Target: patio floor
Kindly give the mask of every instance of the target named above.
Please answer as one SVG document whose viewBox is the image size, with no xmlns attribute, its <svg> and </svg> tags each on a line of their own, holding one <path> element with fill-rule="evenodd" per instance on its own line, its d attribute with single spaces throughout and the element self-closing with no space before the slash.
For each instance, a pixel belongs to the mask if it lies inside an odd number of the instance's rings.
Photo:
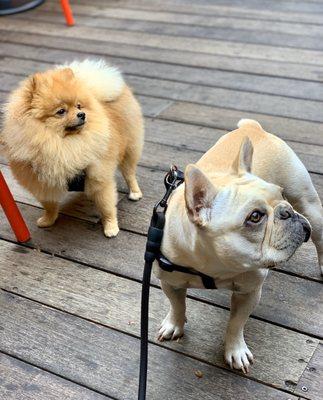
<svg viewBox="0 0 323 400">
<path fill-rule="evenodd" d="M 4 102 L 9 92 L 26 75 L 69 60 L 100 57 L 120 67 L 141 102 L 146 119 L 146 142 L 138 173 L 144 197 L 139 203 L 127 201 L 125 183 L 118 177 L 120 235 L 110 241 L 103 236 L 98 215 L 92 204 L 79 195 L 70 195 L 55 226 L 41 231 L 34 222 L 41 213 L 39 204 L 13 180 L 4 157 L 0 158 L 1 167 L 32 233 L 32 241 L 26 245 L 17 244 L 4 216 L 0 213 L 0 400 L 61 400 L 136 399 L 138 378 L 141 281 L 146 232 L 153 204 L 163 193 L 163 177 L 172 162 L 183 168 L 189 163 L 194 162 L 224 133 L 233 129 L 240 118 L 258 119 L 265 129 L 285 139 L 304 162 L 322 199 L 323 187 L 323 0 L 235 0 L 229 1 L 150 0 L 71 1 L 77 25 L 66 28 L 58 1 L 49 0 L 37 9 L 0 19 L 0 103 Z M 234 400 L 323 399 L 323 291 L 313 243 L 303 245 L 289 262 L 271 272 L 265 284 L 261 302 L 247 323 L 246 339 L 255 356 L 255 363 L 248 375 L 229 370 L 223 362 L 223 335 L 229 312 L 229 292 L 190 290 L 188 305 L 188 322 L 185 335 L 180 341 L 157 343 L 157 327 L 169 307 L 155 278 L 151 295 L 148 400 L 204 400 L 209 399 Z"/>
</svg>

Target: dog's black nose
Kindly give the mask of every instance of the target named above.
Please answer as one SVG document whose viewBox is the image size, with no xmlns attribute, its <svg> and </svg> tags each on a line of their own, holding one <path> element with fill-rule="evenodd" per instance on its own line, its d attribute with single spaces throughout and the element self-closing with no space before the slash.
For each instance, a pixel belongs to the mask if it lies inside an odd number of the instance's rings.
<svg viewBox="0 0 323 400">
<path fill-rule="evenodd" d="M 77 115 L 78 118 L 84 120 L 85 120 L 85 113 L 83 112 L 79 112 Z"/>
</svg>

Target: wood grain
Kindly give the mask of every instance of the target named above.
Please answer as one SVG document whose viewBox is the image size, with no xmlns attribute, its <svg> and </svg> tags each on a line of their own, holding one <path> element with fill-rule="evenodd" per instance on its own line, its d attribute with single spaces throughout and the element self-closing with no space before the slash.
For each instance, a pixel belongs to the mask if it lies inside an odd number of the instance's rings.
<svg viewBox="0 0 323 400">
<path fill-rule="evenodd" d="M 15 245 L 0 241 L 0 251 L 3 256 L 0 262 L 1 272 L 1 287 L 5 289 L 37 301 L 139 337 L 140 319 L 140 304 L 141 288 L 139 283 L 74 263 L 32 251 L 25 253 L 23 265 L 20 261 L 21 255 L 16 250 Z M 308 336 L 256 320 L 250 319 L 247 325 L 246 338 L 257 360 L 250 373 L 250 377 L 286 390 L 290 389 L 288 382 L 298 382 L 319 341 Z M 188 322 L 184 339 L 174 343 L 163 342 L 162 345 L 187 355 L 217 366 L 225 367 L 223 360 L 223 339 L 229 312 L 225 310 L 193 300 L 188 300 Z M 158 328 L 168 309 L 168 303 L 161 290 L 152 289 L 150 300 L 150 340 L 158 343 L 156 339 Z"/>
<path fill-rule="evenodd" d="M 1 379 L 0 393 L 1 399 L 6 400 L 79 400 L 99 400 L 110 399 L 110 397 L 102 395 L 81 386 L 59 377 L 26 363 L 2 353 L 0 353 L 0 381 Z"/>
<path fill-rule="evenodd" d="M 228 25 L 227 27 L 207 26 L 203 26 L 163 23 L 156 21 L 151 22 L 134 19 L 130 24 L 128 19 L 101 18 L 103 17 L 97 14 L 95 18 L 82 14 L 77 15 L 78 26 L 117 30 L 133 32 L 139 32 L 171 36 L 178 36 L 194 38 L 203 38 L 230 41 L 243 44 L 246 43 L 276 46 L 293 48 L 319 50 L 323 50 L 322 37 L 322 32 L 318 29 L 312 36 L 303 34 L 301 28 L 300 32 L 295 31 L 291 33 L 281 32 L 277 32 L 272 28 L 268 30 L 265 28 L 252 31 L 244 26 L 240 29 L 239 24 Z M 64 24 L 60 17 L 59 9 L 57 13 L 46 10 L 38 9 L 31 14 L 14 16 L 25 20 Z M 244 24 L 247 25 L 247 20 Z M 307 28 L 303 27 L 304 31 Z"/>
<path fill-rule="evenodd" d="M 140 45 L 144 42 L 146 47 L 152 47 L 177 51 L 190 51 L 195 54 L 203 53 L 216 54 L 222 54 L 228 56 L 240 56 L 241 44 L 229 41 L 211 39 L 181 37 L 166 35 L 162 35 L 139 32 L 132 32 L 130 36 L 127 32 L 110 29 L 103 29 L 92 27 L 74 26 L 72 30 L 62 24 L 58 35 L 57 24 L 46 23 L 36 20 L 31 23 L 12 16 L 10 19 L 4 19 L 0 29 L 5 31 L 18 32 L 22 32 L 34 34 L 43 34 L 54 37 L 63 35 L 69 38 L 79 39 L 93 39 L 107 43 L 111 42 L 123 44 Z M 244 53 L 247 58 L 259 58 L 260 53 L 263 60 L 267 60 L 284 61 L 296 63 L 307 63 L 313 65 L 323 65 L 323 52 L 317 50 L 297 49 L 286 47 L 277 47 L 269 45 L 263 45 L 243 43 Z"/>
<path fill-rule="evenodd" d="M 242 58 L 227 56 L 219 53 L 215 55 L 204 53 L 200 53 L 198 57 L 193 57 L 190 51 L 175 51 L 164 49 L 144 46 L 144 44 L 132 45 L 109 42 L 108 46 L 102 46 L 102 42 L 94 39 L 82 39 L 82 41 L 76 41 L 72 38 L 62 37 L 54 37 L 43 34 L 24 33 L 5 31 L 0 28 L 0 41 L 5 43 L 9 42 L 16 45 L 26 44 L 37 48 L 28 56 L 24 56 L 25 51 L 19 51 L 13 54 L 8 53 L 16 56 L 36 59 L 42 54 L 48 54 L 49 60 L 52 60 L 51 55 L 57 53 L 57 58 L 59 58 L 64 50 L 81 52 L 89 57 L 98 56 L 104 56 L 113 58 L 118 57 L 124 57 L 129 60 L 146 60 L 156 63 L 165 63 L 172 65 L 187 67 L 197 67 L 202 68 L 199 74 L 201 77 L 211 69 L 211 76 L 216 70 L 227 71 L 233 71 L 259 75 L 262 77 L 279 77 L 300 79 L 303 82 L 307 80 L 323 81 L 323 66 L 300 63 L 296 64 L 292 62 L 257 59 Z M 1 44 L 0 52 L 3 56 L 7 55 L 6 48 L 3 49 Z"/>
<path fill-rule="evenodd" d="M 117 66 L 127 75 L 137 75 L 145 77 L 169 80 L 194 84 L 201 84 L 207 86 L 249 91 L 254 92 L 289 96 L 302 99 L 319 100 L 323 100 L 323 91 L 321 83 L 288 78 L 290 79 L 279 78 L 272 76 L 262 76 L 250 73 L 242 73 L 212 69 L 205 69 L 202 74 L 199 68 L 156 62 L 144 61 L 118 57 L 106 56 L 100 56 L 110 63 Z M 86 58 L 89 54 L 83 51 L 58 50 L 50 48 L 46 48 L 4 42 L 1 46 L 2 53 L 7 55 L 0 59 L 0 71 L 9 73 L 27 75 L 40 70 L 51 68 L 53 64 L 64 63 L 70 60 Z M 19 54 L 19 62 L 17 62 L 16 54 Z"/>
<path fill-rule="evenodd" d="M 321 341 L 318 345 L 313 355 L 296 387 L 295 393 L 308 397 L 314 400 L 319 400 L 322 398 L 323 388 L 323 344 Z"/>
<path fill-rule="evenodd" d="M 249 2 L 249 6 L 244 2 L 233 4 L 229 4 L 223 1 L 216 4 L 212 1 L 207 3 L 197 4 L 188 3 L 177 1 L 175 4 L 173 1 L 155 2 L 153 4 L 148 0 L 138 0 L 134 1 L 130 0 L 109 1 L 111 5 L 129 9 L 145 10 L 162 11 L 166 10 L 182 14 L 189 14 L 205 16 L 216 16 L 222 15 L 226 17 L 234 17 L 250 19 L 298 22 L 322 24 L 322 15 L 309 12 L 311 5 L 309 2 L 301 2 L 301 12 L 298 8 L 298 2 L 266 2 Z M 94 0 L 90 3 L 100 7 L 107 7 L 105 0 Z M 86 0 L 81 0 L 76 3 L 87 4 Z M 302 12 L 305 8 L 306 12 Z"/>
<path fill-rule="evenodd" d="M 12 355 L 17 355 L 24 360 L 51 372 L 63 375 L 68 379 L 115 398 L 131 400 L 137 398 L 139 340 L 133 337 L 44 306 L 8 293 L 3 293 L 1 297 L 0 320 L 0 350 L 8 352 Z M 173 398 L 195 400 L 199 397 L 206 399 L 221 399 L 225 396 L 258 400 L 262 398 L 273 400 L 295 398 L 291 395 L 192 359 L 184 356 L 179 357 L 177 353 L 155 346 L 149 346 L 149 376 L 147 398 L 154 400 Z M 195 370 L 202 370 L 203 379 L 198 379 L 195 375 Z"/>
</svg>

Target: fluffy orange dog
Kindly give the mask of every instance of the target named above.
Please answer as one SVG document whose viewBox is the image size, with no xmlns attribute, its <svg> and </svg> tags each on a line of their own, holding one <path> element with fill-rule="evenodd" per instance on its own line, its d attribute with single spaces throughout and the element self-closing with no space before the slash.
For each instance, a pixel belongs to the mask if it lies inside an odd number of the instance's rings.
<svg viewBox="0 0 323 400">
<path fill-rule="evenodd" d="M 42 73 L 37 73 L 23 81 L 18 89 L 13 92 L 6 107 L 3 134 L 3 139 L 12 171 L 17 180 L 37 198 L 44 208 L 44 215 L 36 221 L 39 227 L 52 226 L 58 217 L 59 201 L 66 192 L 69 182 L 82 171 L 86 172 L 85 192 L 95 203 L 101 214 L 104 232 L 107 237 L 116 236 L 119 230 L 116 210 L 117 196 L 115 180 L 115 172 L 118 164 L 129 187 L 129 199 L 138 201 L 142 196 L 136 177 L 136 167 L 141 154 L 143 143 L 143 120 L 140 106 L 125 83 L 120 72 L 115 68 L 108 66 L 102 61 L 86 61 L 76 62 Z"/>
</svg>

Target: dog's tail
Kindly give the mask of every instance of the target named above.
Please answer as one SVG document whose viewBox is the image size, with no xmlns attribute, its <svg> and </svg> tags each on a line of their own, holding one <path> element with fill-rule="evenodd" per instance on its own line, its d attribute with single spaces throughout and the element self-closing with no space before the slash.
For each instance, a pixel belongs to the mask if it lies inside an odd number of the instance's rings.
<svg viewBox="0 0 323 400">
<path fill-rule="evenodd" d="M 259 128 L 263 130 L 263 129 L 259 122 L 255 120 L 251 119 L 241 119 L 238 123 L 237 125 L 239 129 L 240 128 L 249 125 Z"/>
<path fill-rule="evenodd" d="M 83 61 L 74 61 L 71 63 L 60 66 L 57 68 L 71 68 L 77 78 L 82 79 L 87 85 L 94 95 L 101 101 L 112 101 L 117 99 L 120 95 L 125 87 L 125 83 L 122 75 L 118 68 L 109 65 L 103 60 L 91 60 L 87 59 Z"/>
</svg>

